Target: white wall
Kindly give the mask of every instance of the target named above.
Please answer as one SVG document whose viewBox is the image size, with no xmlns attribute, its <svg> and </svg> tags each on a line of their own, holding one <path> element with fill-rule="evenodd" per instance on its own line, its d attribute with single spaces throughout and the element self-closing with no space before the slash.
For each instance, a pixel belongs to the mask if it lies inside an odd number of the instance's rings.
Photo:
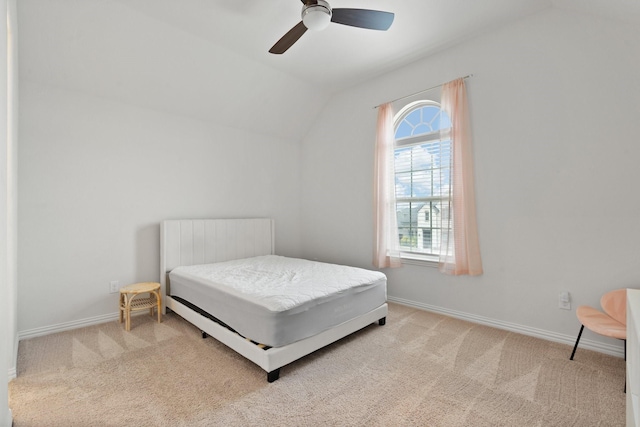
<svg viewBox="0 0 640 427">
<path fill-rule="evenodd" d="M 475 75 L 467 81 L 474 141 L 479 232 L 485 272 L 481 277 L 445 277 L 432 268 L 408 265 L 396 270 L 387 270 L 390 296 L 404 301 L 527 330 L 570 342 L 580 329 L 574 310 L 580 304 L 597 305 L 600 295 L 613 288 L 640 287 L 639 253 L 640 229 L 640 198 L 636 197 L 640 174 L 637 162 L 640 157 L 640 63 L 636 54 L 640 39 L 638 29 L 615 22 L 553 9 L 497 29 L 344 93 L 327 105 L 303 145 L 303 236 L 305 257 L 372 267 L 372 168 L 376 111 L 372 106 L 470 73 Z M 558 294 L 563 289 L 572 293 L 572 311 L 558 310 Z M 584 337 L 615 346 L 619 342 L 586 333 Z"/>
<path fill-rule="evenodd" d="M 129 105 L 22 79 L 20 99 L 19 210 L 19 277 L 18 325 L 21 336 L 43 332 L 48 329 L 117 314 L 117 294 L 109 294 L 109 281 L 119 280 L 121 284 L 159 280 L 159 222 L 165 219 L 201 217 L 274 217 L 276 225 L 276 252 L 291 255 L 299 252 L 299 143 Z"/>
<path fill-rule="evenodd" d="M 0 83 L 0 99 L 5 101 L 0 104 L 0 258 L 0 364 L 2 370 L 7 369 L 8 379 L 14 378 L 15 374 L 17 347 L 16 299 L 17 247 L 16 221 L 17 197 L 16 173 L 17 159 L 17 92 L 18 88 L 17 71 L 17 39 L 16 4 L 15 0 L 0 0 L 0 14 L 5 16 L 0 21 Z M 4 382 L 0 387 L 0 426 L 10 426 L 12 422 L 11 411 L 8 405 L 8 387 Z"/>
</svg>

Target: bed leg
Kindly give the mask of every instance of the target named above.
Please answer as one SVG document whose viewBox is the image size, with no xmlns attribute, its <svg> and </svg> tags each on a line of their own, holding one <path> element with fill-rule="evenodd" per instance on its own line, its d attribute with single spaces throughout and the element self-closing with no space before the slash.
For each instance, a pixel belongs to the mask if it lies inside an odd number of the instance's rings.
<svg viewBox="0 0 640 427">
<path fill-rule="evenodd" d="M 277 380 L 278 380 L 280 373 L 280 368 L 279 368 L 275 370 L 267 373 L 267 379 L 269 383 L 271 383 Z"/>
<path fill-rule="evenodd" d="M 208 336 L 208 335 L 205 331 L 201 331 L 202 339 L 206 339 Z"/>
<path fill-rule="evenodd" d="M 379 320 L 378 322 L 380 326 L 384 326 L 386 323 L 386 317 L 384 317 L 380 319 Z"/>
</svg>

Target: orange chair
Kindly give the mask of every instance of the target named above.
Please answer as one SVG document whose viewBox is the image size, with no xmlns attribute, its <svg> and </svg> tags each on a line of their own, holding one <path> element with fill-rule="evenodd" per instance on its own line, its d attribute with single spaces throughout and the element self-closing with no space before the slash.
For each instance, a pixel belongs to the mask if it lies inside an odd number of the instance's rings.
<svg viewBox="0 0 640 427">
<path fill-rule="evenodd" d="M 573 360 L 584 328 L 585 326 L 592 331 L 604 336 L 620 339 L 624 341 L 625 361 L 626 359 L 626 289 L 619 289 L 607 293 L 603 295 L 600 302 L 604 313 L 594 308 L 587 306 L 578 306 L 576 313 L 578 319 L 582 325 L 573 350 L 570 360 Z"/>
</svg>

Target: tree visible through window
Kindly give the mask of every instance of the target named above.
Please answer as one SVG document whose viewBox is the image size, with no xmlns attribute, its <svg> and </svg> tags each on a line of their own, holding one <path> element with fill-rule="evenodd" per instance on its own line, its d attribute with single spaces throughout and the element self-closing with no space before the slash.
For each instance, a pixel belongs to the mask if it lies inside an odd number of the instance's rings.
<svg viewBox="0 0 640 427">
<path fill-rule="evenodd" d="M 396 207 L 400 248 L 402 254 L 406 256 L 411 254 L 438 255 L 443 227 L 447 228 L 449 224 L 449 213 L 451 149 L 452 145 L 449 137 L 451 125 L 449 117 L 440 107 L 438 103 L 431 101 L 418 101 L 408 105 L 397 114 L 395 121 L 395 150 L 394 154 Z"/>
</svg>

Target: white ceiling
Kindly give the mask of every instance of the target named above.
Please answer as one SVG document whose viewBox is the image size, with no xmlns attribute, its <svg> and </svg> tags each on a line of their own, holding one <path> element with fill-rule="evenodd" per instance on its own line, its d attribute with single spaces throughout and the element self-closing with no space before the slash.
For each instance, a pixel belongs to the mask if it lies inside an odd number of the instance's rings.
<svg viewBox="0 0 640 427">
<path fill-rule="evenodd" d="M 302 4 L 299 0 L 20 0 L 18 4 L 19 64 L 21 83 L 29 81 L 152 109 L 214 122 L 264 135 L 300 141 L 313 124 L 318 113 L 336 92 L 424 57 L 495 27 L 551 7 L 559 7 L 640 24 L 640 0 L 331 0 L 331 6 L 376 9 L 395 13 L 395 20 L 388 32 L 373 31 L 333 24 L 320 33 L 308 32 L 282 56 L 267 53 L 271 46 L 299 21 Z"/>
<path fill-rule="evenodd" d="M 333 90 L 345 87 L 367 78 L 401 66 L 487 28 L 534 13 L 550 6 L 551 0 L 401 0 L 330 0 L 331 7 L 362 8 L 389 11 L 395 14 L 394 23 L 387 32 L 360 29 L 333 23 L 322 32 L 308 32 L 282 56 L 267 53 L 272 45 L 299 21 L 302 3 L 298 0 L 117 0 L 126 6 L 227 48 L 275 69 Z"/>
</svg>

